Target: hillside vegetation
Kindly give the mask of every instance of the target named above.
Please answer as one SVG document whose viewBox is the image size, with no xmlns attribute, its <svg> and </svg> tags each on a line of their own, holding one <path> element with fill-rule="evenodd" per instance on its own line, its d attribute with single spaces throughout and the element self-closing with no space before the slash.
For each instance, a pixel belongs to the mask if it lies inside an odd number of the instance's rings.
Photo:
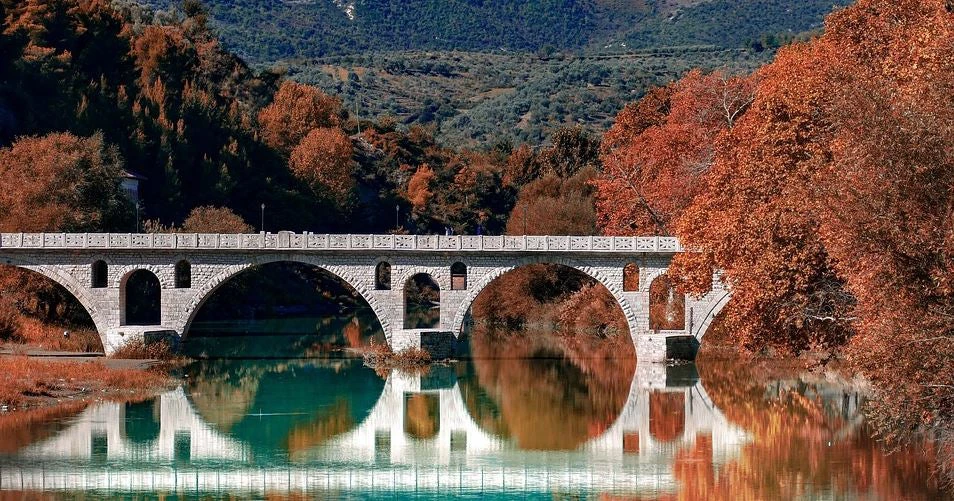
<svg viewBox="0 0 954 501">
<path fill-rule="evenodd" d="M 618 41 L 636 47 L 710 44 L 722 47 L 740 47 L 763 37 L 797 33 L 820 28 L 823 17 L 835 6 L 848 4 L 845 0 L 639 0 L 630 1 L 598 0 L 425 0 L 410 2 L 375 0 L 206 0 L 213 24 L 231 50 L 253 63 L 266 63 L 289 58 L 312 58 L 333 55 L 413 50 L 435 50 L 544 52 L 583 49 L 590 51 Z M 145 4 L 165 10 L 179 8 L 181 0 L 145 0 Z"/>
<path fill-rule="evenodd" d="M 390 115 L 399 123 L 433 126 L 436 139 L 444 145 L 473 145 L 500 142 L 539 142 L 561 126 L 578 124 L 599 132 L 606 130 L 626 102 L 640 97 L 649 86 L 665 84 L 693 68 L 720 69 L 732 73 L 749 71 L 766 62 L 780 44 L 819 29 L 825 15 L 847 0 L 657 0 L 481 1 L 435 0 L 407 2 L 372 0 L 205 0 L 213 27 L 225 46 L 259 68 L 279 67 L 292 78 L 340 96 L 346 109 L 368 120 Z M 143 0 L 173 20 L 182 8 L 180 0 Z"/>
<path fill-rule="evenodd" d="M 429 52 L 419 51 L 337 56 L 293 63 L 288 70 L 290 78 L 317 86 L 342 98 L 349 110 L 362 117 L 392 117 L 404 125 L 417 124 L 433 126 L 438 140 L 447 145 L 493 144 L 502 141 L 539 143 L 561 126 L 582 125 L 595 132 L 608 129 L 616 115 L 626 103 L 641 96 L 645 89 L 676 79 L 693 67 L 712 69 L 721 68 L 732 73 L 750 71 L 768 60 L 768 53 L 756 53 L 750 50 L 700 48 L 669 50 L 649 50 L 637 53 L 599 56 L 560 56 L 544 59 L 531 54 L 499 54 L 464 52 Z"/>
</svg>

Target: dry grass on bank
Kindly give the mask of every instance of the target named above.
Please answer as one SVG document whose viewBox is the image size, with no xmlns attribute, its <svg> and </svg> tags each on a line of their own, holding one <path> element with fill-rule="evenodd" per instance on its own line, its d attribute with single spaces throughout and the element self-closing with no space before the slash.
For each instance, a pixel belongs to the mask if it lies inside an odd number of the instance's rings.
<svg viewBox="0 0 954 501">
<path fill-rule="evenodd" d="M 168 343 L 162 342 L 147 343 L 142 339 L 134 339 L 128 341 L 112 353 L 109 357 L 114 359 L 135 360 L 159 360 L 168 361 L 176 359 L 176 355 L 170 347 Z"/>
<path fill-rule="evenodd" d="M 398 352 L 394 352 L 385 344 L 372 344 L 362 349 L 361 352 L 365 365 L 373 369 L 380 375 L 388 373 L 393 369 L 406 369 L 423 368 L 428 366 L 432 363 L 432 359 L 429 353 L 425 350 L 418 348 L 409 348 Z"/>
<path fill-rule="evenodd" d="M 91 352 L 103 352 L 103 347 L 98 333 L 93 329 L 46 323 L 38 319 L 24 315 L 11 305 L 0 300 L 0 340 L 14 344 L 25 345 L 29 347 L 52 351 Z M 68 332 L 69 336 L 64 336 L 64 331 Z"/>
<path fill-rule="evenodd" d="M 0 406 L 7 406 L 9 410 L 50 405 L 67 401 L 79 401 L 106 398 L 140 399 L 170 385 L 170 379 L 166 374 L 153 370 L 109 368 L 98 361 L 69 361 L 38 359 L 19 356 L 2 358 L 3 369 L 0 373 Z"/>
</svg>

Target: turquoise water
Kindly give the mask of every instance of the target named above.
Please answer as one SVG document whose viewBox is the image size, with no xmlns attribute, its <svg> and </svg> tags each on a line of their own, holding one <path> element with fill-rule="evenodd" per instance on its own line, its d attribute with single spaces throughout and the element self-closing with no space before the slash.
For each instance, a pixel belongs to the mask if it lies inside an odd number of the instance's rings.
<svg viewBox="0 0 954 501">
<path fill-rule="evenodd" d="M 510 358 L 480 358 L 432 367 L 426 372 L 376 372 L 340 350 L 369 342 L 377 334 L 358 317 L 331 321 L 301 320 L 306 327 L 247 336 L 235 331 L 190 340 L 186 348 L 209 357 L 261 352 L 272 359 L 202 359 L 182 369 L 182 386 L 140 403 L 101 402 L 70 413 L 29 422 L 0 437 L 0 498 L 11 499 L 43 492 L 59 498 L 268 499 L 518 498 L 533 499 L 944 499 L 931 474 L 931 451 L 913 447 L 888 454 L 870 435 L 863 417 L 864 393 L 850 384 L 824 374 L 711 358 L 680 366 L 637 366 L 631 358 L 587 358 L 560 340 L 511 338 Z M 520 358 L 529 352 L 546 358 Z"/>
</svg>

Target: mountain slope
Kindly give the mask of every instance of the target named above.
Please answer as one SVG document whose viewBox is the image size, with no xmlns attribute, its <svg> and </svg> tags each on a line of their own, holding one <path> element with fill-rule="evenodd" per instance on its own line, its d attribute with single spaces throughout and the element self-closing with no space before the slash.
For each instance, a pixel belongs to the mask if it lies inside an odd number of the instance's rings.
<svg viewBox="0 0 954 501">
<path fill-rule="evenodd" d="M 269 63 L 277 60 L 357 53 L 417 50 L 507 51 L 598 51 L 611 45 L 617 48 L 686 45 L 715 45 L 721 47 L 740 47 L 765 35 L 794 34 L 819 27 L 824 15 L 848 0 L 416 0 L 412 2 L 397 0 L 205 0 L 216 28 L 228 47 L 253 63 Z M 165 9 L 177 8 L 181 0 L 141 0 L 152 6 Z"/>
</svg>

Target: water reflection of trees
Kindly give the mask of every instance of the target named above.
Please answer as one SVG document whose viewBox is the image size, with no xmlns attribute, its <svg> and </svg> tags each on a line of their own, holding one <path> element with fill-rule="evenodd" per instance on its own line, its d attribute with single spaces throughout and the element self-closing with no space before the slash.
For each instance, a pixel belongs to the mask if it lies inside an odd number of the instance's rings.
<svg viewBox="0 0 954 501">
<path fill-rule="evenodd" d="M 218 430 L 241 440 L 260 453 L 272 454 L 276 451 L 287 451 L 292 460 L 302 456 L 309 449 L 354 428 L 379 400 L 385 382 L 358 361 L 341 359 L 321 360 L 292 359 L 288 360 L 258 360 L 252 361 L 230 360 L 203 361 L 185 368 L 186 391 L 197 413 Z M 269 416 L 263 426 L 259 412 Z"/>
<path fill-rule="evenodd" d="M 871 436 L 856 411 L 844 408 L 850 400 L 842 397 L 852 389 L 812 375 L 792 376 L 792 371 L 773 371 L 757 364 L 704 359 L 698 363 L 703 385 L 714 403 L 730 421 L 744 428 L 753 439 L 741 450 L 741 456 L 716 470 L 713 466 L 713 449 L 711 437 L 698 437 L 693 447 L 679 452 L 674 469 L 680 484 L 679 499 L 796 499 L 832 489 L 834 497 L 872 493 L 879 499 L 937 499 L 943 496 L 931 471 L 933 451 L 920 448 L 901 449 L 889 454 Z"/>
<path fill-rule="evenodd" d="M 491 326 L 475 326 L 471 339 L 474 357 L 471 373 L 458 375 L 462 394 L 471 415 L 483 429 L 498 436 L 510 438 L 521 449 L 550 450 L 572 450 L 604 432 L 618 417 L 627 399 L 635 367 L 634 357 L 604 358 L 588 356 L 580 342 L 564 342 L 552 336 L 533 335 L 529 332 L 481 332 Z"/>
</svg>

